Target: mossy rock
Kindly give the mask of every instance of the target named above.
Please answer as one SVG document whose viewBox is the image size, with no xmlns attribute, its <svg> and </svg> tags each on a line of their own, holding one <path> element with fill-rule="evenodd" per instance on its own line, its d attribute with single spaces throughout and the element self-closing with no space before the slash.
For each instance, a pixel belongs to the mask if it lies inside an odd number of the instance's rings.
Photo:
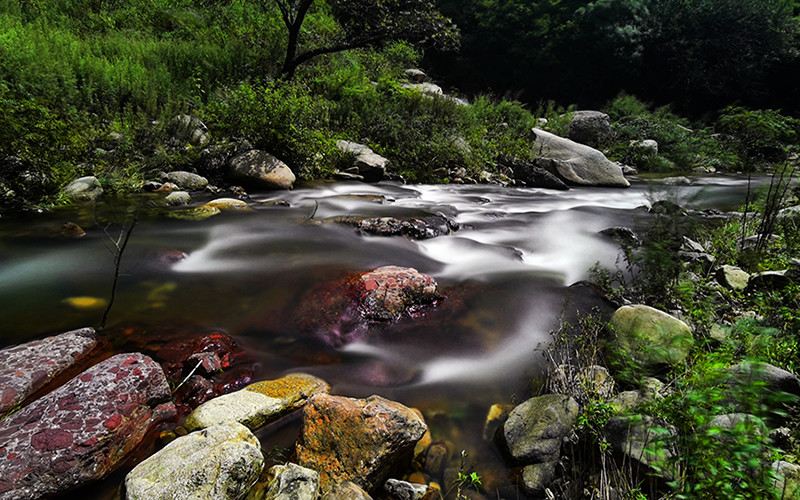
<svg viewBox="0 0 800 500">
<path fill-rule="evenodd" d="M 684 361 L 689 354 L 694 344 L 694 340 L 690 327 L 680 320 L 660 310 L 644 305 L 634 305 L 620 307 L 612 317 L 610 323 L 613 329 L 614 341 L 609 344 L 609 358 L 617 360 L 617 366 L 624 360 L 630 360 L 647 374 L 653 374 L 665 367 L 674 366 Z"/>
</svg>

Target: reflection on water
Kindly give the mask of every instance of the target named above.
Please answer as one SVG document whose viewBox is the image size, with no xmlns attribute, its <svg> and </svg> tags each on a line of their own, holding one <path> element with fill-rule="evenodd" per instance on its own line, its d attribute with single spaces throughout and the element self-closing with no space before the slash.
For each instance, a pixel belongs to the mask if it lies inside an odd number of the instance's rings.
<svg viewBox="0 0 800 500">
<path fill-rule="evenodd" d="M 686 186 L 655 189 L 637 182 L 629 189 L 580 188 L 565 192 L 536 189 L 506 189 L 495 186 L 406 186 L 387 184 L 336 183 L 254 196 L 254 202 L 285 200 L 290 206 L 256 206 L 256 212 L 240 214 L 225 213 L 204 221 L 181 221 L 157 215 L 141 215 L 123 260 L 119 294 L 109 324 L 180 325 L 199 334 L 216 328 L 228 332 L 261 361 L 260 379 L 274 378 L 287 371 L 304 370 L 328 379 L 335 393 L 362 397 L 376 392 L 430 412 L 467 410 L 468 419 L 479 422 L 491 404 L 527 398 L 529 380 L 540 372 L 543 358 L 536 350 L 548 337 L 564 308 L 568 285 L 585 278 L 594 262 L 613 267 L 619 253 L 616 244 L 597 233 L 608 226 L 633 225 L 646 215 L 634 208 L 668 196 L 690 207 L 730 209 L 744 200 L 745 180 L 715 177 Z M 106 237 L 91 216 L 67 210 L 50 214 L 0 223 L 0 345 L 14 344 L 60 330 L 98 324 L 100 312 L 71 307 L 63 301 L 70 297 L 108 297 L 114 262 Z M 335 349 L 312 342 L 294 327 L 292 313 L 307 291 L 320 282 L 385 265 L 408 266 L 435 277 L 447 297 L 439 308 L 379 330 L 355 344 Z M 359 235 L 351 226 L 321 221 L 329 217 L 404 216 L 440 214 L 460 224 L 458 232 L 424 241 Z M 86 229 L 86 237 L 76 240 L 53 237 L 50 230 L 72 220 Z M 189 256 L 171 267 L 163 255 L 180 250 Z"/>
</svg>

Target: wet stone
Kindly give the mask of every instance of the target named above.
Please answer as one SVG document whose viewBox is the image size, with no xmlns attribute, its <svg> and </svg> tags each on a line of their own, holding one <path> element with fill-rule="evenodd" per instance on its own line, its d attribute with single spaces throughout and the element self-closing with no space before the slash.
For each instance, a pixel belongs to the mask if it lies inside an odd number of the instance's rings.
<svg viewBox="0 0 800 500">
<path fill-rule="evenodd" d="M 58 494 L 104 477 L 120 465 L 127 454 L 137 448 L 143 437 L 154 425 L 175 415 L 175 408 L 170 399 L 170 390 L 160 366 L 143 354 L 129 353 L 116 355 L 87 370 L 64 385 L 9 416 L 0 423 L 0 461 L 2 473 L 0 477 L 0 500 L 29 499 Z"/>
<path fill-rule="evenodd" d="M 56 376 L 78 363 L 97 343 L 97 336 L 93 328 L 84 328 L 0 350 L 0 401 L 0 416 L 22 403 L 26 397 L 41 388 Z"/>
</svg>

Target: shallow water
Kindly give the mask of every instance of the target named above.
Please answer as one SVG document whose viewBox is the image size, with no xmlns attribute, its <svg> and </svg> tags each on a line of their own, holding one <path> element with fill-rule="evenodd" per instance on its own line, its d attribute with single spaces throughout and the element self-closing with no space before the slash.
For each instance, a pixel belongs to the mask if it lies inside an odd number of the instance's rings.
<svg viewBox="0 0 800 500">
<path fill-rule="evenodd" d="M 480 441 L 483 418 L 491 404 L 520 402 L 530 396 L 530 381 L 543 371 L 541 348 L 563 313 L 570 314 L 583 303 L 570 292 L 569 285 L 585 278 L 595 262 L 612 268 L 618 257 L 618 244 L 597 232 L 609 226 L 646 224 L 647 214 L 635 208 L 666 197 L 692 208 L 728 210 L 744 201 L 746 180 L 734 178 L 697 178 L 692 186 L 668 187 L 635 182 L 630 189 L 578 188 L 566 192 L 481 185 L 414 185 L 342 183 L 314 185 L 289 192 L 253 194 L 254 213 L 224 213 L 203 221 L 175 220 L 142 208 L 123 260 L 117 299 L 109 317 L 110 332 L 125 325 L 136 339 L 107 338 L 110 350 L 124 350 L 136 345 L 158 345 L 171 327 L 185 337 L 219 329 L 235 337 L 259 363 L 258 379 L 270 379 L 291 371 L 311 372 L 331 382 L 335 394 L 357 397 L 377 394 L 420 408 L 436 432 L 433 439 L 451 442 L 454 448 L 474 450 L 478 464 L 497 468 L 497 459 L 480 456 L 495 453 Z M 113 273 L 113 253 L 109 250 L 110 236 L 117 237 L 127 207 L 121 202 L 92 209 L 73 209 L 17 219 L 0 218 L 0 347 L 74 328 L 99 324 L 103 309 L 79 310 L 63 302 L 70 297 L 108 297 Z M 335 349 L 309 340 L 296 329 L 292 314 L 306 292 L 318 283 L 385 265 L 413 267 L 436 278 L 446 297 L 440 307 L 374 332 L 356 343 Z M 460 230 L 426 241 L 359 235 L 351 226 L 322 221 L 331 217 L 441 215 L 458 222 Z M 57 236 L 57 228 L 71 220 L 86 229 L 87 236 L 75 240 Z M 173 266 L 159 261 L 164 250 L 185 252 L 189 257 Z M 277 200 L 288 202 L 288 207 L 260 203 Z"/>
</svg>

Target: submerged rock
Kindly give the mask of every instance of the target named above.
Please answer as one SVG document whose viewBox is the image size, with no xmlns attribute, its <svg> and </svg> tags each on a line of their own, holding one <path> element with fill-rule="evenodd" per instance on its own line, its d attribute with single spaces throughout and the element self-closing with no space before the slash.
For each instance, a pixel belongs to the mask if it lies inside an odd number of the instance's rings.
<svg viewBox="0 0 800 500">
<path fill-rule="evenodd" d="M 447 234 L 458 228 L 458 224 L 440 215 L 431 215 L 426 217 L 419 217 L 404 219 L 393 217 L 360 218 L 342 217 L 333 219 L 337 222 L 350 225 L 356 228 L 362 233 L 377 236 L 405 236 L 413 239 L 424 240 Z"/>
<path fill-rule="evenodd" d="M 352 342 L 364 336 L 371 326 L 417 315 L 425 308 L 434 305 L 441 299 L 436 281 L 430 276 L 420 273 L 416 269 L 393 266 L 385 266 L 365 273 L 353 275 L 340 281 L 325 283 L 312 290 L 302 299 L 299 307 L 293 312 L 295 321 L 300 329 L 331 345 L 338 346 Z"/>
<path fill-rule="evenodd" d="M 114 356 L 87 370 L 64 385 L 0 421 L 0 462 L 3 472 L 0 476 L 0 499 L 36 498 L 60 493 L 104 477 L 120 465 L 128 453 L 135 450 L 145 435 L 155 424 L 176 415 L 169 387 L 160 366 L 143 354 L 129 353 Z"/>
<path fill-rule="evenodd" d="M 627 187 L 631 184 L 625 179 L 620 167 L 607 159 L 603 153 L 591 147 L 562 138 L 538 128 L 534 128 L 535 142 L 533 148 L 537 157 L 536 164 L 545 168 L 571 184 L 594 186 Z"/>
<path fill-rule="evenodd" d="M 296 448 L 296 455 L 300 465 L 319 471 L 322 492 L 329 491 L 337 484 L 350 480 L 368 492 L 380 485 L 399 460 L 410 460 L 415 445 L 425 434 L 427 427 L 419 414 L 399 403 L 376 396 L 361 400 L 320 394 L 312 397 L 304 407 L 302 425 Z"/>
<path fill-rule="evenodd" d="M 75 365 L 82 359 L 97 345 L 98 338 L 94 328 L 83 328 L 0 350 L 0 359 L 3 363 L 0 367 L 0 417 L 20 404 L 30 395 L 43 387 L 54 378 Z"/>
<path fill-rule="evenodd" d="M 264 459 L 259 441 L 246 427 L 236 423 L 230 423 L 215 426 L 178 438 L 138 465 L 126 476 L 125 484 L 128 500 L 173 499 L 241 499 L 257 480 L 264 467 Z"/>
</svg>

